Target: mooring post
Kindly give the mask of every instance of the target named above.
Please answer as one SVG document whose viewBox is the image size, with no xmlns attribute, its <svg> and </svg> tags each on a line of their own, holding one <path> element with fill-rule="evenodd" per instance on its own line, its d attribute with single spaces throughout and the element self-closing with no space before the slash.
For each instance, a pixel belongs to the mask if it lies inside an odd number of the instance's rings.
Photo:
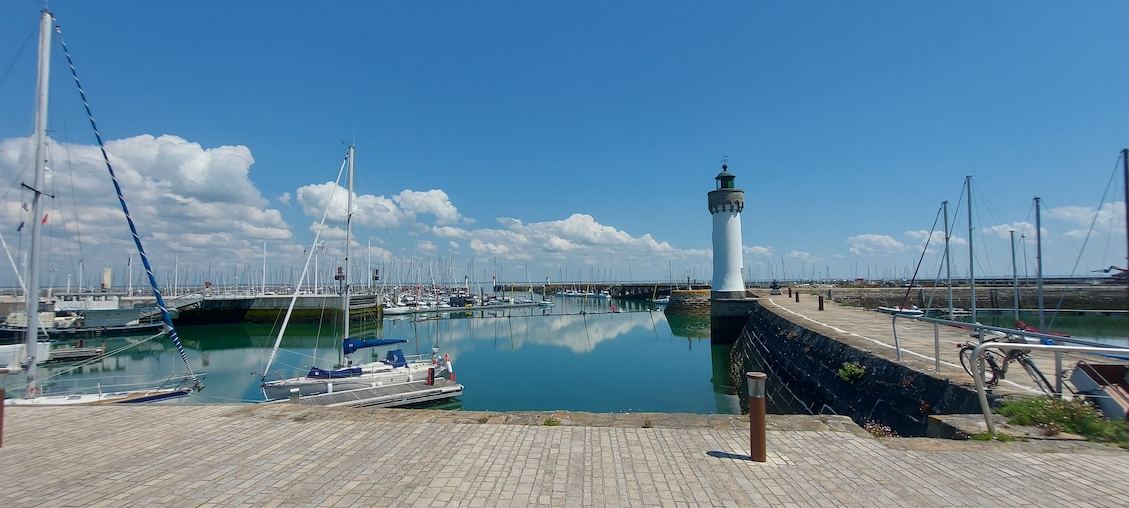
<svg viewBox="0 0 1129 508">
<path fill-rule="evenodd" d="M 788 289 L 788 295 L 791 299 L 792 295 L 792 289 L 790 286 Z"/>
<path fill-rule="evenodd" d="M 765 414 L 766 410 L 765 399 L 767 374 L 759 372 L 747 372 L 748 388 L 748 411 L 750 422 L 750 460 L 760 462 L 766 462 L 766 429 Z"/>
<path fill-rule="evenodd" d="M 798 289 L 795 293 L 794 298 L 795 298 L 795 302 L 799 302 L 800 293 Z"/>
<path fill-rule="evenodd" d="M 292 403 L 297 404 L 299 400 L 300 388 L 291 388 L 289 394 L 289 402 Z"/>
<path fill-rule="evenodd" d="M 821 294 L 818 298 L 818 310 L 823 312 L 824 308 L 824 298 Z"/>
<path fill-rule="evenodd" d="M 2 447 L 3 439 L 3 426 L 4 408 L 5 390 L 0 387 L 0 447 Z"/>
</svg>

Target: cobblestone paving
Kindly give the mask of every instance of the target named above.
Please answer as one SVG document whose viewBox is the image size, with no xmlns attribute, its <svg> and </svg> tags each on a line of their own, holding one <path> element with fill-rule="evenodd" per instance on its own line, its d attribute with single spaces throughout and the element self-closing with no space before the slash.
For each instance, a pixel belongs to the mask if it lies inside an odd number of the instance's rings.
<svg viewBox="0 0 1129 508">
<path fill-rule="evenodd" d="M 1044 448 L 1038 443 L 982 443 L 929 440 L 877 440 L 836 419 L 771 418 L 771 429 L 767 436 L 768 463 L 748 461 L 748 430 L 741 417 L 662 415 L 639 417 L 561 413 L 561 426 L 544 426 L 541 413 L 523 414 L 390 410 L 332 410 L 283 406 L 198 406 L 6 408 L 0 463 L 0 507 L 51 506 L 657 506 L 1129 506 L 1129 452 L 1087 443 Z"/>
</svg>

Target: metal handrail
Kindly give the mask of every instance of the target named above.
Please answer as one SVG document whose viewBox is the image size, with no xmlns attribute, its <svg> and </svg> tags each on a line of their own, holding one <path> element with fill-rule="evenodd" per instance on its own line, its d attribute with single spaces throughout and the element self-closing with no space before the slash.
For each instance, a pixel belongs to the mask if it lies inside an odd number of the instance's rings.
<svg viewBox="0 0 1129 508">
<path fill-rule="evenodd" d="M 1003 346 L 1009 349 L 1046 350 L 1057 352 L 1110 353 L 1129 354 L 1129 348 L 1115 347 L 1072 346 L 1017 343 L 1002 343 L 995 341 L 985 341 L 973 348 L 972 357 L 977 359 L 974 377 L 982 410 L 988 430 L 992 437 L 996 437 L 995 428 L 991 418 L 991 410 L 988 404 L 986 389 L 986 384 L 984 380 L 985 360 L 982 356 L 984 350 L 990 347 L 998 347 Z"/>
<path fill-rule="evenodd" d="M 978 336 L 983 343 L 983 330 L 1002 332 L 1006 334 L 1049 339 L 1059 343 L 1068 343 L 1108 349 L 1115 346 L 1107 346 L 1097 342 L 1077 338 L 1039 332 L 1034 332 L 994 326 L 922 316 L 918 316 L 894 314 L 892 318 L 892 325 L 897 359 L 900 363 L 902 357 L 896 323 L 897 318 L 901 317 L 918 321 L 934 323 L 935 353 L 935 373 L 940 373 L 940 350 L 938 325 L 945 325 L 964 328 L 972 328 L 974 336 Z M 1061 393 L 1061 356 L 1056 353 L 1056 376 L 1059 380 L 1056 384 L 1056 391 Z"/>
</svg>

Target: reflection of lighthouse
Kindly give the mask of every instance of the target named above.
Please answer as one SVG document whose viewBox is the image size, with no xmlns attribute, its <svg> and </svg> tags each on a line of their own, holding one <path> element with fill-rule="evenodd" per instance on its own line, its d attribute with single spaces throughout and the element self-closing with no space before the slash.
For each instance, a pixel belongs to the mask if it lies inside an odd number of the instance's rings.
<svg viewBox="0 0 1129 508">
<path fill-rule="evenodd" d="M 727 171 L 727 165 L 723 163 L 721 172 L 716 176 L 717 188 L 708 193 L 709 210 L 713 218 L 713 276 L 711 288 L 711 299 L 726 298 L 744 298 L 745 292 L 742 269 L 742 245 L 740 215 L 744 205 L 743 191 L 734 187 L 735 176 Z"/>
</svg>

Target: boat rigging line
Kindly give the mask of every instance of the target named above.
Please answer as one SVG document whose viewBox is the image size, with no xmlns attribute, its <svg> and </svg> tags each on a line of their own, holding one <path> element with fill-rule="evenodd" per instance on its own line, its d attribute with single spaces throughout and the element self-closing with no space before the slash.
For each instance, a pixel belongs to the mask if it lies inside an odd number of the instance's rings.
<svg viewBox="0 0 1129 508">
<path fill-rule="evenodd" d="M 112 180 L 117 197 L 130 229 L 135 244 L 149 280 L 160 312 L 165 325 L 165 330 L 173 341 L 193 383 L 192 390 L 199 391 L 205 387 L 202 382 L 193 371 L 184 348 L 176 331 L 152 270 L 150 262 L 142 244 L 138 231 L 130 214 L 117 177 L 108 156 L 106 149 L 80 81 L 73 60 L 65 43 L 60 26 L 56 25 L 55 30 L 59 37 L 60 44 L 63 50 L 92 128 L 108 172 Z"/>
<path fill-rule="evenodd" d="M 901 308 L 905 308 L 918 273 L 927 251 L 938 222 L 940 219 L 942 209 L 939 209 L 935 216 L 935 220 L 927 236 L 921 255 L 907 286 L 905 294 L 900 304 Z"/>
</svg>

